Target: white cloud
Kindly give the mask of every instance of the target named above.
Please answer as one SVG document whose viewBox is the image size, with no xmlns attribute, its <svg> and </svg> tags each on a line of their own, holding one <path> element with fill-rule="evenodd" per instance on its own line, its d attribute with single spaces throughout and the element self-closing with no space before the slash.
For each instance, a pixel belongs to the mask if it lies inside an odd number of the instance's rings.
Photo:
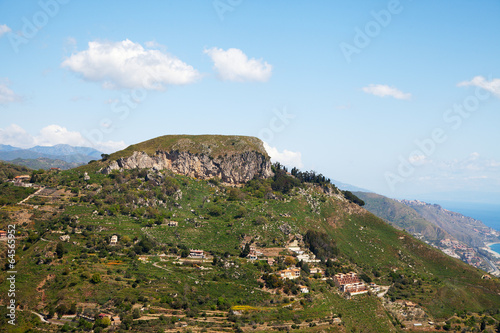
<svg viewBox="0 0 500 333">
<path fill-rule="evenodd" d="M 249 81 L 258 81 L 263 82 L 268 81 L 271 76 L 272 69 L 272 65 L 260 59 L 251 58 L 250 60 L 240 49 L 231 48 L 226 51 L 215 47 L 213 48 L 204 50 L 204 53 L 208 54 L 214 63 L 214 67 L 217 72 L 220 79 L 222 80 L 242 82 Z"/>
<path fill-rule="evenodd" d="M 6 33 L 10 32 L 11 30 L 7 25 L 3 24 L 4 25 L 0 25 L 0 37 Z"/>
<path fill-rule="evenodd" d="M 0 129 L 0 143 L 22 148 L 29 148 L 37 145 L 44 146 L 52 146 L 58 144 L 66 144 L 74 146 L 78 146 L 91 147 L 103 152 L 108 153 L 122 149 L 126 147 L 125 141 L 109 141 L 91 142 L 87 139 L 78 131 L 69 131 L 67 128 L 54 124 L 45 127 L 41 129 L 38 135 L 34 136 L 30 134 L 25 130 L 16 124 L 12 124 L 4 129 Z"/>
<path fill-rule="evenodd" d="M 275 162 L 279 162 L 284 165 L 289 167 L 293 167 L 302 168 L 303 164 L 301 158 L 301 152 L 295 152 L 284 149 L 281 153 L 277 148 L 271 146 L 264 142 L 264 147 L 271 158 Z"/>
<path fill-rule="evenodd" d="M 34 142 L 34 138 L 22 128 L 16 124 L 12 124 L 5 128 L 0 128 L 0 144 L 11 145 L 16 147 L 27 148 L 35 145 Z"/>
<path fill-rule="evenodd" d="M 34 138 L 36 145 L 47 146 L 58 144 L 66 144 L 76 146 L 83 146 L 87 144 L 87 142 L 79 132 L 73 131 L 68 131 L 67 128 L 57 125 L 53 124 L 45 127 L 40 130 L 39 135 Z"/>
<path fill-rule="evenodd" d="M 20 96 L 16 94 L 8 87 L 9 83 L 8 80 L 4 79 L 2 83 L 2 81 L 0 81 L 0 104 L 5 104 L 15 102 L 21 100 Z"/>
<path fill-rule="evenodd" d="M 364 87 L 361 89 L 366 93 L 381 97 L 384 97 L 389 96 L 398 99 L 407 100 L 411 98 L 412 97 L 410 93 L 404 93 L 398 89 L 394 87 L 390 87 L 387 85 L 373 84 L 368 85 L 370 86 Z"/>
<path fill-rule="evenodd" d="M 103 87 L 112 89 L 125 88 L 142 88 L 152 90 L 162 90 L 167 85 L 179 85 L 192 83 L 199 79 L 200 75 L 197 70 L 171 55 L 157 50 L 146 49 L 141 45 L 128 40 L 118 42 L 104 42 L 96 41 L 87 43 L 89 49 L 73 54 L 63 62 L 62 66 L 82 75 L 84 79 L 97 82 L 102 82 Z"/>
<path fill-rule="evenodd" d="M 499 97 L 500 97 L 500 79 L 496 78 L 489 81 L 488 81 L 482 76 L 477 76 L 472 79 L 473 80 L 468 81 L 464 81 L 457 84 L 457 86 L 461 87 L 462 86 L 474 86 L 479 87 L 492 93 Z"/>
</svg>

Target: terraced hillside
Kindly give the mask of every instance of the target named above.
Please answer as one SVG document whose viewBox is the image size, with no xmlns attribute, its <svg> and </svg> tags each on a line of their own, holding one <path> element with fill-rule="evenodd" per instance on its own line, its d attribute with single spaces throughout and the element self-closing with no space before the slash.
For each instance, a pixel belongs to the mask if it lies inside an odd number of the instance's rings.
<svg viewBox="0 0 500 333">
<path fill-rule="evenodd" d="M 36 183 L 58 191 L 49 198 L 35 196 L 21 206 L 15 204 L 4 207 L 0 230 L 13 223 L 17 225 L 17 295 L 19 330 L 34 329 L 79 331 L 104 331 L 114 329 L 137 332 L 222 331 L 267 332 L 271 331 L 396 332 L 420 322 L 425 329 L 478 327 L 484 318 L 487 329 L 493 329 L 500 320 L 500 283 L 498 279 L 483 279 L 485 273 L 441 253 L 403 231 L 395 229 L 363 208 L 350 201 L 321 175 L 291 176 L 279 163 L 273 166 L 273 177 L 253 179 L 238 187 L 227 186 L 217 178 L 202 180 L 164 170 L 146 169 L 123 169 L 104 174 L 99 171 L 107 161 L 98 161 L 86 166 L 58 173 L 43 172 L 36 175 Z M 366 283 L 374 283 L 382 289 L 369 288 L 368 293 L 351 297 L 341 292 L 332 279 L 335 274 L 354 272 Z M 279 278 L 280 271 L 295 267 L 300 274 L 293 280 Z M 1 303 L 8 302 L 6 284 L 0 284 Z M 13 211 L 29 214 L 29 220 L 19 223 Z M 41 314 L 49 321 L 44 324 L 31 311 Z M 6 318 L 2 312 L 0 326 L 7 327 Z M 0 279 L 6 279 L 6 271 L 2 271 Z"/>
</svg>

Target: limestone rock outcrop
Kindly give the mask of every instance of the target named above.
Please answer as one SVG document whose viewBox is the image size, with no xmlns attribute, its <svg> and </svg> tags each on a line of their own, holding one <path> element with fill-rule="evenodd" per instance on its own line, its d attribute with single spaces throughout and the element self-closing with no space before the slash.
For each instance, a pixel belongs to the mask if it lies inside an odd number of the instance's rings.
<svg viewBox="0 0 500 333">
<path fill-rule="evenodd" d="M 201 153 L 196 154 L 184 151 L 164 151 L 158 150 L 154 155 L 150 155 L 145 152 L 139 151 L 134 151 L 131 156 L 111 161 L 109 165 L 101 170 L 103 174 L 110 174 L 113 170 L 143 168 L 162 170 L 170 170 L 176 173 L 200 179 L 207 179 L 218 177 L 225 183 L 236 185 L 244 183 L 256 177 L 261 178 L 267 178 L 272 176 L 271 165 L 270 158 L 256 151 L 246 151 L 239 153 L 227 155 L 222 155 L 214 157 Z"/>
</svg>

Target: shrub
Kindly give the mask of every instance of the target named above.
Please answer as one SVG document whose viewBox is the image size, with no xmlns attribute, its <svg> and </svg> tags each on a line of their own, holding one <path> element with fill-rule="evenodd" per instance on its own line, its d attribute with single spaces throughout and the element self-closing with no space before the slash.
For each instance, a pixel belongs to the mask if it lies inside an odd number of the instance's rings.
<svg viewBox="0 0 500 333">
<path fill-rule="evenodd" d="M 95 284 L 99 283 L 100 281 L 101 283 L 101 277 L 99 273 L 96 273 L 92 275 L 91 282 Z"/>
<path fill-rule="evenodd" d="M 212 216 L 218 216 L 222 215 L 223 211 L 222 207 L 218 206 L 220 205 L 213 204 L 209 206 L 208 207 L 208 213 Z"/>
</svg>

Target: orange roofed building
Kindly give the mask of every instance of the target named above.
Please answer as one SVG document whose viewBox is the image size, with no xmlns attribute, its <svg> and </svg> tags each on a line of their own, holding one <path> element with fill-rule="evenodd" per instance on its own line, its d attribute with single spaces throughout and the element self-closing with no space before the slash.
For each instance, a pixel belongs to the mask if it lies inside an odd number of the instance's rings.
<svg viewBox="0 0 500 333">
<path fill-rule="evenodd" d="M 342 292 L 348 293 L 350 296 L 354 295 L 366 293 L 368 292 L 366 285 L 360 280 L 356 273 L 351 272 L 346 274 L 340 273 L 335 275 L 333 279 L 335 284 L 339 289 Z"/>
</svg>

